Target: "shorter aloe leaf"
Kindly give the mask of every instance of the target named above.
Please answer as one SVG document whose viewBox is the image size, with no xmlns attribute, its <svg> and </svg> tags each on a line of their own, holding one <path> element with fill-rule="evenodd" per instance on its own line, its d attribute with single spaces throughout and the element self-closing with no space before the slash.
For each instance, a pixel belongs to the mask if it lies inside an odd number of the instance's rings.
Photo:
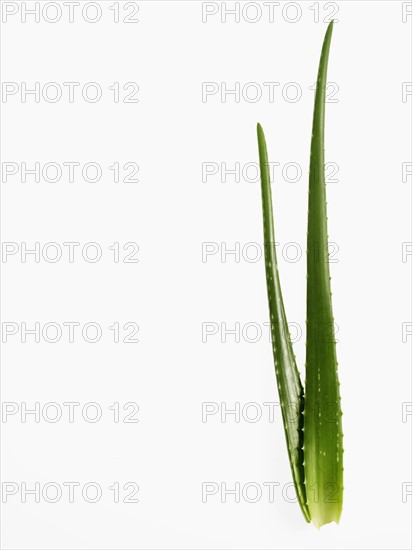
<svg viewBox="0 0 412 550">
<path fill-rule="evenodd" d="M 277 383 L 288 452 L 293 478 L 299 503 L 306 521 L 310 522 L 310 517 L 306 499 L 304 479 L 303 452 L 303 411 L 304 405 L 303 390 L 293 351 L 284 308 L 278 272 L 274 233 L 274 226 L 269 167 L 266 142 L 262 126 L 258 124 L 257 129 L 260 165 L 264 236 L 264 244 L 267 290 L 269 306 L 273 353 Z"/>
</svg>

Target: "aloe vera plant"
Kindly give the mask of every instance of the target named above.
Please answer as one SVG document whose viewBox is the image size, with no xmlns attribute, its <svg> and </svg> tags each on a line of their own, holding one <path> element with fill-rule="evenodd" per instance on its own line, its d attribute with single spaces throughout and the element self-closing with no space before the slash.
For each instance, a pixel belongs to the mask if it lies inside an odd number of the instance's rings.
<svg viewBox="0 0 412 550">
<path fill-rule="evenodd" d="M 325 95 L 329 52 L 333 26 L 332 21 L 326 32 L 320 60 L 316 87 L 310 161 L 307 248 L 307 300 L 306 369 L 305 392 L 302 385 L 291 342 L 283 302 L 276 258 L 270 177 L 266 142 L 261 124 L 257 126 L 261 180 L 266 276 L 275 369 L 290 464 L 299 503 L 305 519 L 318 527 L 333 521 L 339 522 L 342 508 L 343 486 L 343 458 L 340 396 L 335 343 L 333 336 L 334 323 L 331 298 L 329 266 L 324 155 Z"/>
</svg>

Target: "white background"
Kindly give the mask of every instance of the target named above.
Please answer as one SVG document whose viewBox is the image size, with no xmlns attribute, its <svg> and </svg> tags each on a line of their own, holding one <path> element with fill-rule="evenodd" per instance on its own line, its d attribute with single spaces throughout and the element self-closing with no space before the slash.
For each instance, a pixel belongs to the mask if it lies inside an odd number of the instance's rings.
<svg viewBox="0 0 412 550">
<path fill-rule="evenodd" d="M 410 337 L 402 333 L 411 321 L 409 284 L 411 256 L 402 257 L 402 243 L 411 240 L 409 226 L 411 176 L 402 178 L 402 163 L 410 162 L 410 95 L 402 97 L 402 83 L 410 81 L 411 14 L 403 23 L 401 1 L 319 3 L 319 22 L 315 22 L 314 1 L 275 6 L 273 23 L 264 4 L 260 20 L 252 24 L 254 10 L 222 22 L 222 5 L 202 23 L 202 2 L 138 2 L 138 23 L 123 23 L 134 4 L 119 3 L 120 23 L 113 23 L 115 1 L 101 2 L 101 20 L 88 24 L 78 7 L 72 24 L 65 9 L 59 22 L 22 20 L 22 2 L 11 2 L 20 10 L 2 23 L 2 81 L 18 83 L 18 94 L 2 97 L 2 163 L 95 162 L 102 166 L 102 180 L 92 184 L 78 175 L 72 184 L 65 175 L 56 184 L 17 174 L 2 181 L 2 242 L 17 243 L 18 253 L 2 257 L 2 322 L 18 324 L 19 332 L 2 345 L 2 401 L 17 404 L 18 413 L 2 417 L 2 481 L 19 487 L 2 506 L 2 548 L 7 549 L 403 549 L 410 548 L 409 516 L 411 499 L 410 442 L 411 415 L 402 417 L 410 402 Z M 336 102 L 327 104 L 326 160 L 340 166 L 334 182 L 328 184 L 329 237 L 339 248 L 331 268 L 344 424 L 345 493 L 342 522 L 317 529 L 305 523 L 288 484 L 292 482 L 278 405 L 271 423 L 265 403 L 279 401 L 267 328 L 268 314 L 263 261 L 251 262 L 242 252 L 246 243 L 263 243 L 259 184 L 218 173 L 202 181 L 202 163 L 227 163 L 228 168 L 257 162 L 256 121 L 265 128 L 271 162 L 279 162 L 273 187 L 280 274 L 288 320 L 303 327 L 303 335 L 294 345 L 299 368 L 304 372 L 307 185 L 314 85 L 327 15 L 337 6 L 327 80 L 337 84 Z M 100 323 L 103 338 L 93 345 L 78 333 L 70 344 L 65 331 L 58 343 L 21 341 L 21 324 L 69 322 Z M 57 262 L 21 260 L 22 242 L 32 249 L 36 243 L 60 242 L 64 256 Z M 59 82 L 64 96 L 57 103 L 20 97 L 23 81 L 30 87 Z M 22 483 L 33 489 L 35 483 L 56 483 L 64 492 L 56 504 L 30 495 L 22 503 Z M 56 423 L 30 415 L 22 422 L 21 409 L 35 404 L 60 403 L 64 416 Z M 100 243 L 103 259 L 91 264 L 78 252 L 70 264 L 64 242 Z M 263 92 L 259 101 L 220 95 L 224 81 L 229 88 L 255 81 Z M 113 343 L 112 324 L 138 323 L 139 344 Z M 115 263 L 110 245 L 138 242 L 138 263 Z M 113 162 L 139 164 L 138 183 L 113 182 Z M 113 100 L 112 83 L 138 82 L 137 104 Z M 112 404 L 138 403 L 137 423 L 113 422 Z M 247 416 L 221 415 L 222 403 L 231 408 L 255 402 L 263 417 L 254 423 Z M 137 483 L 139 503 L 115 502 L 111 485 Z M 80 89 L 87 82 L 98 82 L 104 93 L 96 104 L 84 101 Z M 102 498 L 94 504 L 83 499 L 80 488 L 90 481 L 101 486 Z M 81 407 L 96 401 L 103 411 L 101 420 L 92 424 L 82 417 Z M 292 183 L 282 176 L 283 165 L 298 162 L 303 174 Z M 263 489 L 257 503 L 248 502 L 241 490 L 247 482 Z M 222 484 L 241 486 L 240 503 L 231 495 L 222 503 Z M 281 93 L 289 82 L 296 82 L 302 97 L 295 103 Z M 216 483 L 220 491 L 202 503 L 202 483 Z M 217 403 L 220 411 L 202 421 L 203 402 Z M 215 82 L 220 92 L 202 99 L 202 82 Z M 203 323 L 215 323 L 219 331 L 202 343 Z M 240 327 L 240 338 L 229 334 L 223 343 L 222 323 Z M 72 104 L 62 82 L 81 82 Z M 65 402 L 80 402 L 73 424 L 69 422 Z M 82 484 L 70 504 L 64 481 Z M 262 329 L 262 337 L 252 344 L 253 332 L 242 333 L 245 324 Z M 216 254 L 201 259 L 204 242 L 215 243 Z M 279 82 L 271 103 L 264 82 Z M 240 242 L 240 256 L 220 254 Z M 272 503 L 264 483 L 277 483 Z M 288 261 L 286 252 L 302 251 L 298 261 Z"/>
</svg>

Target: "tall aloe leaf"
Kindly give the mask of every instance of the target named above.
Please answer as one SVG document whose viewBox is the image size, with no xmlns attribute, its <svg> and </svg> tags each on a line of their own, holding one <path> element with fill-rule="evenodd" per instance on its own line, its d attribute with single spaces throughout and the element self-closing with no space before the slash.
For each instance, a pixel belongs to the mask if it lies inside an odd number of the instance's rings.
<svg viewBox="0 0 412 550">
<path fill-rule="evenodd" d="M 262 204 L 263 212 L 266 278 L 275 369 L 289 458 L 299 503 L 306 520 L 310 521 L 306 498 L 304 480 L 303 453 L 302 449 L 303 443 L 303 390 L 292 347 L 283 302 L 278 272 L 275 245 L 270 178 L 266 143 L 262 126 L 258 124 L 257 129 L 261 177 Z"/>
<path fill-rule="evenodd" d="M 343 462 L 342 435 L 340 398 L 331 296 L 329 267 L 325 177 L 324 172 L 324 143 L 325 93 L 329 52 L 333 26 L 331 21 L 325 36 L 320 60 L 316 90 L 313 121 L 309 181 L 309 198 L 307 244 L 307 324 L 305 401 L 304 422 L 304 464 L 307 500 L 311 519 L 317 527 L 333 521 L 339 522 L 342 508 L 343 484 Z"/>
</svg>

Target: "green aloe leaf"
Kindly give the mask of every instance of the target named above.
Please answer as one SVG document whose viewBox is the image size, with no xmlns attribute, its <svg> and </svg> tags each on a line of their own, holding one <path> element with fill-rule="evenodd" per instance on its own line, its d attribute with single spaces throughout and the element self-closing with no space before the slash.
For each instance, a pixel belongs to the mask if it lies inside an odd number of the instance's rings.
<svg viewBox="0 0 412 550">
<path fill-rule="evenodd" d="M 324 171 L 324 143 L 325 99 L 328 59 L 333 26 L 332 21 L 328 27 L 324 41 L 320 61 L 316 88 L 310 160 L 307 247 L 307 318 L 306 369 L 304 425 L 304 451 L 306 487 L 309 511 L 313 522 L 317 527 L 333 521 L 339 522 L 342 508 L 343 484 L 343 459 L 341 413 L 340 397 L 331 295 L 329 265 L 325 176 Z"/>
<path fill-rule="evenodd" d="M 278 271 L 275 244 L 270 178 L 266 141 L 262 127 L 258 123 L 257 129 L 261 177 L 262 203 L 264 227 L 264 244 L 267 290 L 269 306 L 273 353 L 279 395 L 290 463 L 299 503 L 306 520 L 310 521 L 305 492 L 303 458 L 303 390 L 292 347 L 283 302 Z"/>
<path fill-rule="evenodd" d="M 301 383 L 289 334 L 281 290 L 276 255 L 270 177 L 266 141 L 261 124 L 257 126 L 261 180 L 266 276 L 275 369 L 290 464 L 300 506 L 306 520 L 311 521 L 318 527 L 333 521 L 339 522 L 342 508 L 343 484 L 343 460 L 341 410 L 330 284 L 324 163 L 324 129 L 327 68 L 333 25 L 331 21 L 326 33 L 321 55 L 316 89 L 310 161 L 307 249 L 307 328 L 305 393 Z"/>
</svg>

